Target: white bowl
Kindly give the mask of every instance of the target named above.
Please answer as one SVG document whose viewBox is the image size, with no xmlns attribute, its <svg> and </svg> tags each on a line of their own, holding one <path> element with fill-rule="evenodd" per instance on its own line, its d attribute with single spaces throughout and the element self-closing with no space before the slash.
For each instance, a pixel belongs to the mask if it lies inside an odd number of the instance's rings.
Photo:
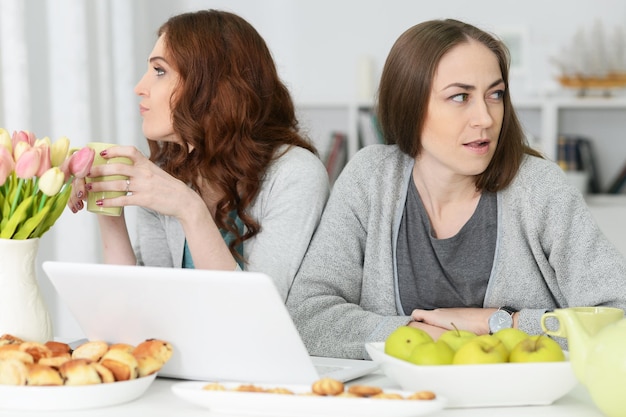
<svg viewBox="0 0 626 417">
<path fill-rule="evenodd" d="M 132 401 L 140 397 L 145 393 L 156 378 L 156 373 L 151 375 L 131 380 L 88 385 L 64 386 L 22 386 L 0 385 L 0 410 L 7 409 L 29 411 L 57 411 L 78 410 L 105 407 L 121 404 Z"/>
<path fill-rule="evenodd" d="M 421 366 L 384 354 L 384 342 L 366 344 L 367 352 L 385 374 L 389 378 L 407 391 L 430 390 L 447 398 L 447 408 L 458 407 L 518 406 L 525 405 L 549 405 L 572 390 L 578 383 L 569 362 L 483 364 L 471 365 L 445 365 Z"/>
</svg>

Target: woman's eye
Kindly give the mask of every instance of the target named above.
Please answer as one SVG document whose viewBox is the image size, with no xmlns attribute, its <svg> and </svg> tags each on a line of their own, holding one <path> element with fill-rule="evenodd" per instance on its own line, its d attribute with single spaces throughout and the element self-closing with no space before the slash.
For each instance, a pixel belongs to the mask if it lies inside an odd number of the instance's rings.
<svg viewBox="0 0 626 417">
<path fill-rule="evenodd" d="M 159 67 L 155 67 L 153 68 L 155 71 L 157 76 L 161 76 L 165 74 L 165 70 Z"/>
<path fill-rule="evenodd" d="M 504 90 L 498 90 L 490 94 L 490 98 L 498 100 L 503 98 L 504 94 Z"/>
<path fill-rule="evenodd" d="M 451 97 L 451 100 L 457 102 L 464 102 L 468 100 L 469 94 L 465 93 L 461 93 Z"/>
</svg>

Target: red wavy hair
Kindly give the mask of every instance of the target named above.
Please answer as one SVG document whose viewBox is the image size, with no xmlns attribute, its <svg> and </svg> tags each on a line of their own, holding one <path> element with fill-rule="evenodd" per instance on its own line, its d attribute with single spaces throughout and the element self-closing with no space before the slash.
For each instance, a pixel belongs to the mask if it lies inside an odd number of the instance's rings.
<svg viewBox="0 0 626 417">
<path fill-rule="evenodd" d="M 237 258 L 236 246 L 260 232 L 262 226 L 246 213 L 246 209 L 258 195 L 267 166 L 278 156 L 277 149 L 284 145 L 299 146 L 317 154 L 316 148 L 300 133 L 293 102 L 288 90 L 279 77 L 271 54 L 263 38 L 247 21 L 232 13 L 214 10 L 204 10 L 173 16 L 159 28 L 158 35 L 164 35 L 165 54 L 181 77 L 171 100 L 173 128 L 187 146 L 174 143 L 148 140 L 150 151 L 150 159 L 171 175 L 200 190 L 203 182 L 209 184 L 221 197 L 217 203 L 215 221 L 217 226 L 233 233 L 236 238 L 230 245 L 231 253 Z M 246 229 L 241 236 L 229 215 L 233 210 L 244 223 Z"/>
</svg>

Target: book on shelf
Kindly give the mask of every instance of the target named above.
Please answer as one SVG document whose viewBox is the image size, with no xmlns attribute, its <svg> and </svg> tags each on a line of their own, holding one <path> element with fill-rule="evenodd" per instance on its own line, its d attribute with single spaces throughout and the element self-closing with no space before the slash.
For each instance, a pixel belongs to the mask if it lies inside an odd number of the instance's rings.
<svg viewBox="0 0 626 417">
<path fill-rule="evenodd" d="M 361 147 L 364 147 L 373 144 L 383 144 L 383 140 L 382 135 L 376 115 L 370 110 L 361 109 L 358 113 L 358 134 Z"/>
<path fill-rule="evenodd" d="M 575 135 L 560 135 L 557 142 L 557 164 L 565 171 L 575 171 L 586 172 L 588 176 L 588 193 L 602 193 L 600 182 L 599 173 L 595 157 L 592 141 L 588 138 Z"/>
<path fill-rule="evenodd" d="M 613 194 L 619 194 L 623 193 L 626 189 L 626 165 L 625 163 L 611 183 L 606 193 Z"/>
<path fill-rule="evenodd" d="M 347 135 L 342 132 L 332 132 L 329 147 L 327 154 L 326 160 L 324 161 L 328 175 L 330 184 L 332 186 L 347 162 L 347 156 L 348 152 L 347 145 Z"/>
</svg>

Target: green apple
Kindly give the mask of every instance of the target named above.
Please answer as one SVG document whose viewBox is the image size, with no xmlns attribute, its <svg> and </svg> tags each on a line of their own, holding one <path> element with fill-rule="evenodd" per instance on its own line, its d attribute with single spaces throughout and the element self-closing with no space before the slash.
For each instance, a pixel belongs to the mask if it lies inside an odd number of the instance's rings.
<svg viewBox="0 0 626 417">
<path fill-rule="evenodd" d="M 505 347 L 499 339 L 492 335 L 479 335 L 465 343 L 455 354 L 453 360 L 453 364 L 486 364 L 503 363 L 507 361 L 508 357 L 508 352 Z"/>
<path fill-rule="evenodd" d="M 416 328 L 408 326 L 400 326 L 390 334 L 385 341 L 385 345 L 384 350 L 386 354 L 403 360 L 407 360 L 415 347 L 416 346 L 422 343 L 429 342 L 433 342 L 432 338 L 426 331 Z"/>
<path fill-rule="evenodd" d="M 496 337 L 503 343 L 510 353 L 516 345 L 530 336 L 522 330 L 515 328 L 505 328 L 500 330 L 499 330 L 493 334 Z"/>
<path fill-rule="evenodd" d="M 520 362 L 524 363 L 531 362 L 559 362 L 565 360 L 564 352 L 559 344 L 545 334 L 531 336 L 517 344 L 510 354 L 509 361 L 512 362 Z"/>
<path fill-rule="evenodd" d="M 455 353 L 454 351 L 446 342 L 439 339 L 438 341 L 426 342 L 420 344 L 415 347 L 407 360 L 415 365 L 447 365 L 451 364 Z"/>
<path fill-rule="evenodd" d="M 445 342 L 456 352 L 460 347 L 473 338 L 478 337 L 475 333 L 465 330 L 460 330 L 455 327 L 454 329 L 446 331 L 437 339 Z"/>
</svg>

